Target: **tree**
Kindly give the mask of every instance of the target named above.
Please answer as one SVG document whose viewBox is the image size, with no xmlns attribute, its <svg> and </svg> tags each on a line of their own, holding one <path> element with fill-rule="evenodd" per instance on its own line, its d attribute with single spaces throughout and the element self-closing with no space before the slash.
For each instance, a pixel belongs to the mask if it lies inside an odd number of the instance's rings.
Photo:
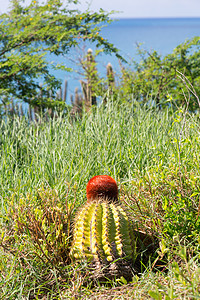
<svg viewBox="0 0 200 300">
<path fill-rule="evenodd" d="M 67 4 L 64 7 L 62 1 L 58 0 L 47 0 L 46 4 L 40 5 L 38 1 L 32 1 L 29 6 L 23 8 L 21 0 L 12 0 L 10 12 L 0 15 L 0 99 L 6 103 L 11 97 L 18 98 L 33 105 L 38 105 L 42 107 L 50 107 L 63 104 L 63 102 L 50 99 L 49 94 L 54 95 L 60 85 L 60 81 L 53 76 L 46 57 L 47 54 L 59 55 L 68 53 L 71 48 L 77 46 L 80 40 L 88 40 L 95 44 L 98 48 L 103 48 L 106 53 L 114 53 L 120 58 L 118 51 L 115 47 L 100 35 L 101 24 L 106 24 L 110 21 L 109 14 L 101 10 L 97 13 L 92 13 L 88 11 L 81 13 L 77 10 L 73 10 L 68 7 L 70 3 L 77 4 L 77 0 L 67 0 Z M 51 65 L 51 68 L 69 70 L 62 64 L 58 65 Z M 43 97 L 38 98 L 38 91 L 41 90 Z M 43 83 L 42 88 L 39 84 L 42 78 Z"/>
</svg>

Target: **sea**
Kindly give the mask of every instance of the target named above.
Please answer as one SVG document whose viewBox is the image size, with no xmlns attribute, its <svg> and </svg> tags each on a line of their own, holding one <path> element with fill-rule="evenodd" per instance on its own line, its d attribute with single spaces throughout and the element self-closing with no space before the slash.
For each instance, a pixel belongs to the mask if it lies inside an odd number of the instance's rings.
<svg viewBox="0 0 200 300">
<path fill-rule="evenodd" d="M 173 49 L 187 40 L 200 35 L 200 18 L 127 18 L 116 19 L 111 23 L 101 29 L 101 35 L 116 46 L 120 51 L 119 53 L 129 62 L 133 60 L 137 61 L 141 59 L 137 52 L 137 46 L 139 43 L 141 48 L 150 52 L 155 50 L 162 56 L 172 53 Z M 68 85 L 67 102 L 70 102 L 70 94 L 74 94 L 75 87 L 78 87 L 81 92 L 80 79 L 84 79 L 83 72 L 80 66 L 80 62 L 83 58 L 88 48 L 91 48 L 95 54 L 96 49 L 94 44 L 80 43 L 80 45 L 64 56 L 59 58 L 51 57 L 51 61 L 62 63 L 66 66 L 74 69 L 74 72 L 58 71 L 54 71 L 54 74 L 63 82 L 67 79 Z M 110 55 L 102 53 L 96 57 L 97 67 L 99 73 L 102 77 L 106 76 L 106 64 L 111 63 L 116 74 L 117 75 L 120 71 L 119 62 L 115 55 Z"/>
</svg>

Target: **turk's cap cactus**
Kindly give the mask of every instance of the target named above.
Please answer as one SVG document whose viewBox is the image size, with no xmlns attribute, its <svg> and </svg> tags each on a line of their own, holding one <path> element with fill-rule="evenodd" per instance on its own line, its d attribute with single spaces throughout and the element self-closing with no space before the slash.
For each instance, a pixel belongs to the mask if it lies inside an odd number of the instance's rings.
<svg viewBox="0 0 200 300">
<path fill-rule="evenodd" d="M 118 189 L 116 181 L 111 177 L 107 175 L 98 175 L 90 179 L 86 187 L 87 201 L 79 210 L 76 215 L 74 222 L 73 235 L 73 240 L 70 255 L 72 260 L 83 261 L 87 261 L 87 266 L 91 271 L 91 277 L 100 279 L 101 278 L 125 277 L 128 281 L 131 279 L 134 273 L 138 273 L 139 268 L 138 259 L 140 255 L 138 251 L 144 239 L 138 243 L 140 239 L 140 233 L 135 230 L 133 224 L 132 220 L 126 209 L 118 199 Z"/>
<path fill-rule="evenodd" d="M 133 234 L 131 223 L 125 211 L 120 204 L 113 203 L 103 199 L 99 199 L 85 204 L 77 214 L 74 223 L 73 242 L 70 254 L 73 260 L 87 260 L 91 265 L 95 267 L 96 273 L 94 274 L 99 274 L 99 271 L 106 267 L 106 277 L 119 276 L 123 276 L 127 278 L 132 272 L 132 265 L 136 256 L 136 240 Z"/>
</svg>

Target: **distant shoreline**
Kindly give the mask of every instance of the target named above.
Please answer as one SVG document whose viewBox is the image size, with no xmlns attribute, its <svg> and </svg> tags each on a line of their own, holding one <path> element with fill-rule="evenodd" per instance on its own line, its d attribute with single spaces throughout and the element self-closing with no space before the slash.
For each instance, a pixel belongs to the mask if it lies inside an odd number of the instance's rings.
<svg viewBox="0 0 200 300">
<path fill-rule="evenodd" d="M 200 16 L 198 17 L 122 17 L 110 18 L 113 20 L 129 20 L 127 19 L 134 20 L 177 20 L 177 19 L 181 20 L 185 20 L 188 19 L 186 20 L 192 19 L 190 20 L 198 19 L 199 21 L 200 17 Z"/>
</svg>

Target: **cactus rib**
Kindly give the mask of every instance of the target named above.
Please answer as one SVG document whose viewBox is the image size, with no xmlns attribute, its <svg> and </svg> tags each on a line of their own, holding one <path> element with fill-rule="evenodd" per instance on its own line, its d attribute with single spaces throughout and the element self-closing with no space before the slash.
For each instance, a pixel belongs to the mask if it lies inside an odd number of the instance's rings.
<svg viewBox="0 0 200 300">
<path fill-rule="evenodd" d="M 121 206 L 116 204 L 97 200 L 99 201 L 87 203 L 77 215 L 74 231 L 73 243 L 72 248 L 70 253 L 72 258 L 79 259 L 85 258 L 90 259 L 99 260 L 107 262 L 111 262 L 118 258 L 122 258 L 124 257 L 129 260 L 134 260 L 135 252 L 135 243 L 131 231 L 131 227 L 129 219 L 126 213 Z"/>
</svg>

